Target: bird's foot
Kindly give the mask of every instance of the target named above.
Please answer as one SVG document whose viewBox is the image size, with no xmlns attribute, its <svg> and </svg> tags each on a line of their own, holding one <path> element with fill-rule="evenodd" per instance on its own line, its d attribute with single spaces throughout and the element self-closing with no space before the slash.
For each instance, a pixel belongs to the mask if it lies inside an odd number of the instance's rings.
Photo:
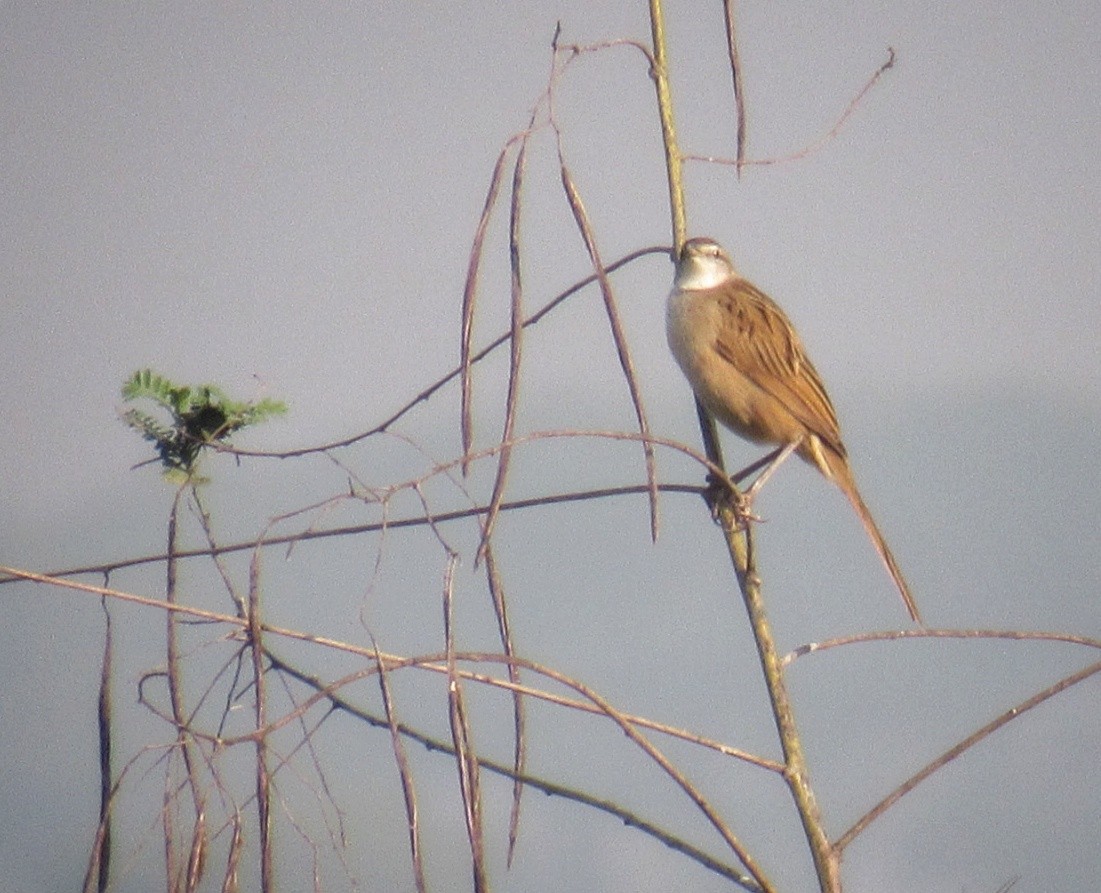
<svg viewBox="0 0 1101 893">
<path fill-rule="evenodd" d="M 752 513 L 752 504 L 755 493 L 752 489 L 745 493 L 738 491 L 728 479 L 710 473 L 707 477 L 707 486 L 703 494 L 714 521 L 723 524 L 725 519 L 729 519 L 737 529 L 744 529 L 747 522 L 760 522 L 762 519 Z"/>
</svg>

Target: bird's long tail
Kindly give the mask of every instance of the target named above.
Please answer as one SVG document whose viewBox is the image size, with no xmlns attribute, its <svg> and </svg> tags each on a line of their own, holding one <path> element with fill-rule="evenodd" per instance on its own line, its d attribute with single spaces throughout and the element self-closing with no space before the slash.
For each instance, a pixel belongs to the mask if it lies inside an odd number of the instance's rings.
<svg viewBox="0 0 1101 893">
<path fill-rule="evenodd" d="M 856 485 L 850 466 L 845 458 L 831 455 L 830 469 L 834 480 L 849 500 L 898 589 L 911 619 L 919 625 L 923 625 L 915 600 L 889 547 L 862 498 Z"/>
</svg>

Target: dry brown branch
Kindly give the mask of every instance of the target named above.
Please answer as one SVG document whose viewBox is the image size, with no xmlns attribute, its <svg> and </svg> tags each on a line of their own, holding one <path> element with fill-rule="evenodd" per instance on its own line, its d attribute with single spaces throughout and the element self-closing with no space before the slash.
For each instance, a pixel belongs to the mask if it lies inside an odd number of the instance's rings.
<svg viewBox="0 0 1101 893">
<path fill-rule="evenodd" d="M 205 870 L 207 847 L 206 820 L 206 814 L 204 809 L 195 819 L 191 837 L 191 847 L 188 856 L 185 887 L 187 893 L 193 893 L 198 887 L 201 881 Z"/>
<path fill-rule="evenodd" d="M 420 843 L 420 830 L 415 786 L 393 705 L 385 664 L 376 646 L 375 659 L 379 669 L 378 678 L 385 714 L 386 722 L 390 732 L 391 744 L 400 778 L 408 826 L 410 851 L 415 884 L 418 893 L 426 893 L 423 860 Z"/>
<path fill-rule="evenodd" d="M 596 42 L 588 44 L 564 44 L 558 39 L 561 32 L 557 32 L 552 45 L 557 52 L 559 68 L 559 75 L 579 57 L 589 54 L 598 53 L 611 49 L 621 47 L 628 47 L 637 50 L 641 53 L 648 64 L 649 69 L 652 73 L 654 66 L 654 57 L 648 46 L 636 40 L 622 38 Z"/>
<path fill-rule="evenodd" d="M 733 159 L 716 156 L 710 156 L 694 154 L 686 154 L 681 157 L 686 161 L 697 161 L 736 166 L 739 170 L 746 166 L 764 166 L 786 163 L 803 159 L 816 152 L 837 137 L 849 119 L 855 112 L 869 91 L 877 84 L 884 74 L 894 66 L 896 59 L 896 53 L 892 47 L 887 47 L 888 58 L 873 74 L 847 106 L 830 130 L 814 142 L 799 150 L 784 156 L 760 159 Z"/>
<path fill-rule="evenodd" d="M 627 826 L 636 828 L 695 861 L 707 869 L 738 883 L 753 881 L 733 867 L 716 859 L 677 836 L 643 819 L 613 802 L 576 789 L 567 787 L 525 772 L 520 774 L 513 768 L 484 757 L 477 757 L 481 769 L 513 779 L 550 795 L 573 801 L 609 814 Z M 449 742 L 430 736 L 399 723 L 397 727 L 399 734 L 421 744 L 429 751 L 450 754 L 453 748 Z M 334 707 L 376 727 L 387 727 L 386 720 L 368 713 L 333 692 L 328 692 L 327 697 Z M 318 690 L 326 688 L 323 683 L 270 655 L 273 667 L 287 673 L 305 684 Z M 634 716 L 632 720 L 641 725 L 644 721 Z M 593 713 L 597 708 L 587 705 Z M 778 771 L 783 769 L 777 765 L 774 769 Z"/>
<path fill-rule="evenodd" d="M 734 0 L 724 0 L 723 4 L 729 62 L 731 71 L 736 123 L 736 169 L 739 176 L 744 165 L 747 135 L 746 126 L 746 110 L 743 81 L 734 12 Z"/>
<path fill-rule="evenodd" d="M 649 741 L 627 717 L 587 686 L 549 668 L 532 666 L 525 660 L 524 665 L 574 690 L 620 727 L 624 734 L 644 752 L 688 797 L 739 859 L 752 878 L 752 882 L 742 883 L 747 889 L 768 892 L 774 890 L 761 868 L 711 804 L 691 781 L 655 746 Z"/>
<path fill-rule="evenodd" d="M 982 727 L 921 769 L 879 802 L 839 837 L 833 847 L 840 853 L 877 818 L 928 777 L 1008 723 L 1052 697 L 1101 671 L 1101 660 L 1066 677 L 1006 711 Z"/>
<path fill-rule="evenodd" d="M 253 550 L 257 547 L 266 548 L 324 539 L 390 531 L 467 519 L 486 513 L 488 506 L 480 505 L 469 508 L 412 517 L 278 535 L 200 549 L 180 550 L 176 556 L 178 560 L 201 558 Z M 144 565 L 163 563 L 167 557 L 164 552 L 102 564 L 59 569 L 42 573 L 0 566 L 0 571 L 4 576 L 0 583 L 25 581 L 51 583 L 65 578 L 95 573 L 108 573 Z M 588 500 L 648 494 L 648 485 L 625 485 L 508 501 L 501 504 L 500 511 L 505 512 Z M 702 496 L 705 489 L 698 485 L 676 484 L 658 484 L 661 492 Z M 147 599 L 146 604 L 163 605 L 159 599 Z M 129 599 L 141 603 L 145 597 L 127 595 Z M 207 611 L 211 619 L 222 615 Z M 100 591 L 94 588 L 86 591 Z"/>
<path fill-rule="evenodd" d="M 202 820 L 205 810 L 204 796 L 187 730 L 187 719 L 183 701 L 181 670 L 178 639 L 178 614 L 174 610 L 165 613 L 166 631 L 166 677 L 173 722 L 177 730 L 178 741 L 194 809 L 193 837 L 183 878 L 184 889 L 189 893 L 202 879 L 206 849 L 205 842 L 205 825 Z M 177 487 L 169 514 L 166 572 L 166 602 L 173 604 L 178 603 L 176 551 L 179 511 L 191 486 L 190 481 Z M 181 883 L 176 870 L 177 857 L 174 850 L 174 837 L 171 833 L 171 810 L 165 809 L 166 830 L 165 838 L 166 856 L 166 870 L 174 885 Z"/>
<path fill-rule="evenodd" d="M 741 502 L 741 497 L 723 469 L 715 420 L 697 399 L 696 404 L 703 442 L 714 480 L 722 482 L 729 489 L 728 499 L 715 501 L 711 516 L 721 518 L 725 540 L 750 623 L 784 757 L 786 779 L 809 846 L 822 893 L 840 893 L 839 861 L 828 840 L 810 782 L 809 774 L 783 677 L 782 667 L 765 610 L 760 580 L 755 567 L 752 518 L 740 516 L 736 508 Z M 664 46 L 664 19 L 661 0 L 650 0 L 651 30 L 654 44 L 655 80 L 666 158 L 675 251 L 679 252 L 683 244 L 685 213 L 682 179 L 684 157 L 678 145 Z M 731 8 L 726 6 L 728 44 L 737 94 L 741 93 Z"/>
<path fill-rule="evenodd" d="M 241 856 L 244 846 L 243 822 L 239 810 L 234 810 L 232 825 L 233 831 L 227 859 L 226 869 L 223 878 L 222 893 L 239 893 L 239 883 L 238 876 Z"/>
<path fill-rule="evenodd" d="M 590 704 L 589 712 L 610 718 L 687 795 L 746 867 L 752 878 L 742 883 L 747 889 L 767 891 L 771 889 L 756 863 L 730 830 L 711 804 L 675 765 L 639 731 L 633 717 L 619 711 L 584 684 L 552 669 L 526 660 L 513 658 L 512 662 L 572 689 Z M 478 825 L 481 807 L 465 793 L 476 783 L 470 774 L 481 762 L 470 747 L 469 728 L 465 724 L 465 702 L 455 698 L 459 706 L 452 708 L 452 745 L 449 749 L 460 765 L 460 779 L 464 794 L 464 803 L 475 803 L 474 807 L 467 806 L 467 824 Z M 447 674 L 449 697 L 460 687 L 460 679 L 490 680 L 482 675 L 459 671 L 453 664 L 458 661 L 504 663 L 510 660 L 501 655 L 473 653 L 455 654 L 447 653 L 444 666 L 417 663 L 422 667 Z M 336 682 L 317 686 L 318 698 L 331 698 L 339 689 L 353 680 L 378 670 L 369 667 Z M 384 656 L 383 661 L 390 673 L 399 667 Z M 513 687 L 502 680 L 491 680 L 500 687 Z M 525 688 L 525 695 L 535 693 Z M 385 720 L 377 720 L 374 724 L 382 724 Z M 510 769 L 508 774 L 517 777 Z"/>
<path fill-rule="evenodd" d="M 277 772 L 285 765 L 289 764 L 291 759 L 300 749 L 308 750 L 313 770 L 318 780 L 319 789 L 314 792 L 321 809 L 333 852 L 337 854 L 347 874 L 352 875 L 346 859 L 346 852 L 348 845 L 344 811 L 334 796 L 320 758 L 314 743 L 314 736 L 332 713 L 331 709 L 322 715 L 311 727 L 306 724 L 305 715 L 301 716 L 298 722 L 300 733 L 299 741 L 280 762 L 276 769 Z M 276 677 L 279 681 L 282 689 L 295 709 L 299 707 L 296 690 L 290 685 L 290 681 L 283 673 L 276 673 Z M 332 827 L 326 806 L 336 815 L 336 828 Z M 265 661 L 269 658 L 265 649 Z"/>
<path fill-rule="evenodd" d="M 1081 645 L 1094 648 L 1101 648 L 1101 640 L 1085 636 L 1054 632 L 987 629 L 952 629 L 923 628 L 915 629 L 877 631 L 843 636 L 817 643 L 809 643 L 795 649 L 784 657 L 783 662 L 785 667 L 804 656 L 840 647 L 857 644 L 905 639 L 942 638 L 949 639 L 1001 639 L 1021 641 L 1050 641 Z"/>
<path fill-rule="evenodd" d="M 509 406 L 515 403 L 515 380 L 519 362 L 518 331 L 535 320 L 518 323 L 519 297 L 519 215 L 521 190 L 528 140 L 544 124 L 539 121 L 548 114 L 554 86 L 573 61 L 581 55 L 621 46 L 631 46 L 640 50 L 652 65 L 652 58 L 646 48 L 636 41 L 618 40 L 586 46 L 559 47 L 560 26 L 556 26 L 552 43 L 550 72 L 546 86 L 534 104 L 526 128 L 510 137 L 498 155 L 471 247 L 463 296 L 460 342 L 461 407 L 460 412 L 461 443 L 464 454 L 470 453 L 473 443 L 472 390 L 471 365 L 482 357 L 473 357 L 471 353 L 478 279 L 489 221 L 498 198 L 503 177 L 504 165 L 513 146 L 520 143 L 513 178 L 510 217 L 510 255 L 512 279 L 512 323 L 509 337 L 513 338 L 509 383 Z M 501 465 L 507 467 L 507 455 L 502 454 Z M 506 411 L 506 430 L 510 416 Z M 507 429 L 503 439 L 508 439 L 510 433 Z M 463 475 L 469 469 L 464 464 Z"/>
<path fill-rule="evenodd" d="M 399 420 L 421 403 L 425 402 L 446 385 L 462 375 L 463 368 L 461 364 L 423 390 L 380 423 L 369 429 L 346 438 L 317 445 L 282 451 L 247 450 L 220 443 L 207 445 L 213 450 L 243 457 L 283 459 L 326 452 L 348 447 L 388 430 Z M 566 289 L 529 317 L 522 324 L 524 328 L 537 324 L 541 319 L 575 294 L 599 279 L 595 273 L 585 277 Z M 650 246 L 632 252 L 605 266 L 605 273 L 611 273 L 645 256 L 655 254 L 669 255 L 670 249 L 666 246 Z M 496 338 L 470 358 L 471 365 L 479 362 L 509 339 L 509 331 Z"/>
<path fill-rule="evenodd" d="M 829 843 L 810 780 L 809 768 L 804 755 L 779 657 L 768 621 L 756 563 L 754 530 L 755 524 L 752 518 L 739 516 L 732 505 L 721 508 L 720 515 L 727 538 L 731 558 L 749 618 L 784 758 L 786 781 L 806 836 L 822 891 L 841 891 L 839 854 Z"/>
<path fill-rule="evenodd" d="M 264 669 L 264 643 L 261 616 L 260 557 L 263 551 L 257 548 L 253 553 L 249 569 L 248 614 L 247 638 L 252 667 L 254 698 L 254 711 L 256 727 L 262 730 L 266 725 L 266 689 Z M 274 855 L 271 836 L 272 825 L 271 804 L 272 782 L 268 767 L 268 752 L 266 736 L 257 736 L 255 743 L 255 791 L 259 832 L 261 889 L 266 893 L 274 890 Z"/>
<path fill-rule="evenodd" d="M 341 689 L 379 672 L 378 665 L 371 665 L 328 683 L 323 683 L 305 674 L 300 677 L 309 680 L 320 696 L 299 704 L 294 712 L 270 723 L 266 729 L 249 732 L 233 738 L 206 736 L 196 730 L 197 737 L 206 737 L 221 747 L 230 747 L 253 739 L 260 734 L 268 734 L 296 719 L 324 699 L 332 697 Z M 658 732 L 742 761 L 777 774 L 784 773 L 782 764 L 649 718 L 620 711 L 620 715 L 634 726 Z M 501 689 L 569 709 L 599 715 L 602 711 L 587 701 L 574 699 L 543 690 L 456 666 L 452 673 L 463 680 Z M 419 655 L 413 658 L 382 653 L 385 670 L 391 674 L 399 670 L 413 668 L 444 675 L 448 673 L 445 654 Z M 455 662 L 512 664 L 555 679 L 551 670 L 531 661 L 499 654 L 480 652 L 456 652 Z M 371 656 L 372 650 L 344 643 L 328 642 L 328 646 L 350 653 Z M 268 652 L 269 658 L 280 669 L 296 674 L 300 672 Z"/>
<path fill-rule="evenodd" d="M 260 539 L 209 549 L 180 550 L 175 554 L 178 560 L 250 550 L 259 546 L 288 545 L 296 542 L 440 523 L 484 514 L 488 507 L 476 507 L 415 517 L 278 536 L 265 536 Z M 511 446 L 559 438 L 592 438 L 627 441 L 646 441 L 654 445 L 668 448 L 700 463 L 708 473 L 721 474 L 721 470 L 691 448 L 676 440 L 651 436 L 647 438 L 633 432 L 611 431 L 555 430 L 537 432 L 513 439 Z M 103 573 L 167 560 L 165 553 L 97 565 L 59 570 L 53 573 L 41 574 L 0 566 L 0 583 L 13 582 L 18 579 L 57 578 L 88 573 Z M 629 485 L 504 502 L 499 510 L 506 511 L 621 495 L 650 494 L 650 485 L 641 487 Z M 433 476 L 446 473 L 462 464 L 461 457 L 436 466 L 426 476 L 394 485 L 390 492 L 414 488 Z M 703 488 L 694 485 L 657 484 L 658 491 L 694 494 L 703 494 Z M 469 462 L 494 455 L 501 447 L 498 443 L 466 458 Z M 293 517 L 301 512 L 293 512 L 282 517 Z"/>
<path fill-rule="evenodd" d="M 710 809 L 705 801 L 677 771 L 668 761 L 661 757 L 658 752 L 635 732 L 627 731 L 630 737 L 657 760 L 664 770 L 670 774 L 693 798 L 706 813 Z M 622 726 L 631 721 L 625 715 L 613 710 L 607 703 L 594 698 L 592 693 L 579 684 L 545 668 L 538 668 L 533 665 L 529 665 L 532 669 L 539 670 L 564 684 L 571 685 L 594 703 L 595 711 L 609 716 Z M 449 675 L 449 689 L 453 690 L 459 675 L 454 668 L 454 662 L 457 656 L 451 653 L 446 666 L 439 668 Z M 251 735 L 243 736 L 236 741 L 259 739 L 269 734 L 279 725 L 284 724 L 285 719 L 264 729 L 258 729 Z M 503 657 L 496 655 L 475 657 L 501 662 Z M 235 741 L 223 739 L 219 742 L 222 747 L 232 746 Z M 193 734 L 202 738 L 202 732 L 192 729 Z M 462 737 L 469 741 L 468 730 Z M 730 840 L 729 832 L 725 832 L 723 837 Z M 463 763 L 469 764 L 470 756 Z M 463 655 L 461 659 L 468 659 L 468 655 Z M 753 884 L 749 889 L 758 889 Z M 376 657 L 381 658 L 380 654 L 376 651 Z M 718 817 L 709 816 L 713 821 Z M 459 711 L 463 709 L 460 704 Z"/>
<path fill-rule="evenodd" d="M 0 565 L 0 571 L 31 581 L 117 599 L 238 627 L 246 623 L 241 618 L 180 604 L 174 604 L 109 588 L 85 584 Z M 966 638 L 982 637 L 1025 640 L 1056 641 L 1099 649 L 1101 642 L 1094 639 L 1055 633 L 1025 633 L 997 630 L 908 630 L 871 634 L 867 638 L 908 638 L 918 636 L 958 634 Z M 632 724 L 678 737 L 774 771 L 784 771 L 781 765 L 636 715 L 624 714 Z M 568 700 L 544 691 L 462 670 L 456 670 L 463 678 L 519 692 L 526 696 L 590 712 L 598 712 L 581 702 Z M 263 624 L 265 633 L 313 643 L 372 659 L 376 653 L 371 649 L 299 631 Z M 390 671 L 413 665 L 432 672 L 446 673 L 446 655 L 423 655 L 413 659 L 385 653 L 383 658 Z M 526 662 L 503 655 L 464 652 L 455 654 L 458 661 L 493 660 L 527 666 Z M 250 734 L 237 739 L 216 739 L 225 745 L 254 740 Z M 370 669 L 341 681 L 340 686 L 374 671 Z M 829 647 L 832 643 L 820 643 L 819 648 Z M 171 723 L 171 717 L 166 714 L 161 717 Z"/>
<path fill-rule="evenodd" d="M 472 743 L 469 716 L 460 677 L 457 671 L 454 637 L 453 598 L 454 571 L 459 555 L 450 551 L 444 580 L 443 597 L 447 684 L 450 728 L 464 812 L 464 817 L 470 849 L 475 893 L 489 890 L 486 870 L 482 816 L 481 789 L 479 770 Z"/>
<path fill-rule="evenodd" d="M 502 661 L 509 663 L 502 656 L 498 655 L 481 655 L 487 658 L 487 660 Z M 465 660 L 468 656 L 472 657 L 476 655 L 462 655 L 460 656 L 456 654 L 455 657 L 459 660 Z M 599 705 L 596 706 L 597 711 L 604 712 L 607 716 L 607 710 L 601 710 Z M 471 674 L 470 676 L 464 675 L 464 678 L 475 678 L 475 674 Z M 227 616 L 226 620 L 230 622 L 237 619 L 235 618 L 228 618 Z M 373 655 L 378 658 L 382 656 L 377 652 Z M 200 839 L 193 836 L 193 841 Z M 1017 708 L 1017 711 L 1011 711 L 1016 712 L 1021 710 L 1023 708 Z M 446 672 L 446 666 L 444 667 L 440 667 Z M 1048 636 L 1048 638 L 1055 638 L 1054 634 L 1053 636 Z M 1054 691 L 1051 691 L 1051 693 L 1047 695 L 1054 694 Z M 952 633 L 957 631 L 946 631 Z M 1040 638 L 1044 638 L 1044 636 L 1040 636 Z M 632 820 L 631 824 L 635 824 Z M 938 631 L 932 631 L 935 633 Z M 1093 672 L 1091 668 L 1091 672 Z M 270 731 L 271 729 L 267 730 Z M 382 659 L 385 660 L 385 658 Z M 1027 705 L 1024 706 L 1027 707 Z M 385 720 L 382 721 L 385 722 Z"/>
<path fill-rule="evenodd" d="M 110 609 L 104 597 L 100 602 L 105 618 L 104 645 L 97 705 L 98 742 L 100 791 L 99 829 L 94 846 L 92 861 L 95 873 L 90 872 L 84 886 L 87 891 L 93 879 L 98 893 L 104 893 L 110 881 L 111 832 L 112 824 L 110 808 L 113 786 L 111 766 L 112 740 L 112 686 L 111 682 L 113 647 L 113 639 Z"/>
<path fill-rule="evenodd" d="M 200 527 L 212 551 L 217 548 L 210 515 L 206 508 L 198 488 L 192 488 L 191 497 L 196 512 Z M 244 599 L 237 592 L 228 569 L 219 554 L 212 552 L 211 557 L 226 589 L 227 593 L 237 608 L 240 615 L 245 616 L 247 610 Z"/>
<path fill-rule="evenodd" d="M 559 148 L 560 171 L 563 188 L 597 275 L 621 368 L 626 379 L 639 428 L 644 450 L 646 474 L 649 488 L 651 538 L 656 541 L 658 534 L 657 484 L 655 459 L 650 437 L 650 431 L 627 342 L 607 273 L 599 254 L 589 220 L 579 193 Z"/>
<path fill-rule="evenodd" d="M 581 48 L 573 47 L 568 50 L 566 60 L 561 62 L 558 41 L 561 27 L 556 27 L 552 43 L 552 65 L 547 84 L 534 109 L 528 131 L 530 133 L 541 110 L 545 108 L 547 120 L 554 132 L 558 156 L 560 181 L 576 225 L 582 237 L 600 287 L 622 371 L 625 377 L 643 441 L 647 478 L 650 488 L 650 523 L 652 539 L 656 540 L 658 531 L 656 470 L 652 448 L 645 439 L 650 433 L 629 350 L 619 317 L 607 270 L 601 259 L 592 227 L 579 192 L 566 163 L 562 143 L 562 133 L 555 117 L 555 88 L 561 72 L 580 54 Z M 513 256 L 513 280 L 515 301 L 518 269 L 515 253 L 519 244 L 513 240 L 510 244 Z M 514 225 L 510 237 L 516 232 L 514 215 Z M 469 450 L 469 444 L 464 442 L 464 449 Z M 512 379 L 510 375 L 510 396 L 512 389 Z M 513 329 L 516 324 L 514 307 Z M 514 209 L 517 194 L 514 189 Z"/>
<path fill-rule="evenodd" d="M 180 746 L 177 740 L 164 745 L 147 745 L 131 757 L 118 773 L 110 790 L 107 814 L 112 816 L 122 796 L 123 788 L 132 774 L 136 774 L 140 764 L 150 753 L 157 754 L 154 764 L 144 773 L 138 773 L 141 780 L 146 780 L 154 768 L 166 766 L 172 754 L 178 751 Z M 98 862 L 102 846 L 102 839 L 107 830 L 107 823 L 102 818 L 94 835 L 82 890 L 86 893 L 93 893 L 96 889 L 96 879 L 99 868 Z M 167 876 L 168 883 L 176 887 L 193 875 L 198 860 L 194 858 L 203 854 L 198 848 L 208 837 L 203 829 L 193 827 L 189 849 L 192 855 L 185 873 L 180 876 L 175 875 Z M 166 788 L 164 801 L 158 813 L 157 821 L 163 828 L 166 818 L 171 826 L 172 816 L 164 815 L 187 786 L 186 779 L 172 788 L 169 775 L 166 771 L 164 777 Z M 125 864 L 118 874 L 124 878 L 128 872 Z"/>
<path fill-rule="evenodd" d="M 520 367 L 521 363 L 523 322 L 520 230 L 523 180 L 526 163 L 528 142 L 526 138 L 521 141 L 514 168 L 511 193 L 509 239 L 510 275 L 510 355 L 505 414 L 496 474 L 488 511 L 483 522 L 482 538 L 475 561 L 479 563 L 484 557 L 504 495 L 512 449 L 510 445 L 513 437 L 519 394 Z M 469 454 L 470 445 L 464 439 L 464 451 Z M 463 470 L 465 475 L 468 466 L 464 463 Z"/>
<path fill-rule="evenodd" d="M 461 375 L 461 441 L 464 454 L 470 452 L 473 440 L 472 397 L 471 367 L 476 360 L 471 355 L 477 287 L 485 236 L 491 215 L 499 193 L 505 163 L 512 146 L 517 140 L 526 139 L 526 134 L 517 134 L 510 138 L 499 154 L 491 176 L 490 183 L 472 244 L 463 296 L 460 344 L 460 366 L 446 381 L 456 374 Z M 324 449 L 348 445 L 387 428 L 404 413 L 404 409 L 380 427 L 344 442 L 328 445 Z M 436 386 L 409 405 L 407 409 L 431 395 Z"/>
<path fill-rule="evenodd" d="M 509 624 L 508 613 L 503 584 L 498 568 L 494 551 L 491 544 L 485 551 L 485 569 L 488 587 L 498 627 L 498 634 L 505 654 L 510 658 L 516 657 L 516 653 Z M 523 695 L 517 690 L 513 695 L 513 736 L 514 744 L 513 767 L 518 776 L 523 773 L 526 761 L 525 716 Z M 511 866 L 518 836 L 520 809 L 523 790 L 522 781 L 517 777 L 514 781 L 509 823 L 507 864 Z M 510 661 L 507 667 L 510 682 L 518 685 L 520 681 L 519 667 Z"/>
</svg>

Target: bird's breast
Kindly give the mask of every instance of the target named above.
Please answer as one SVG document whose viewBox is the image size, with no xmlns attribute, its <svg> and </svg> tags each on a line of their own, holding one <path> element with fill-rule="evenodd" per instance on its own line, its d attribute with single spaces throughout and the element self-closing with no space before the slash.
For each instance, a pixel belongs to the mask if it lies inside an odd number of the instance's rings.
<svg viewBox="0 0 1101 893">
<path fill-rule="evenodd" d="M 746 393 L 746 384 L 740 372 L 721 359 L 715 348 L 717 336 L 722 327 L 723 308 L 712 291 L 674 290 L 668 298 L 666 323 L 667 337 L 670 349 L 696 395 L 713 414 L 726 424 L 737 429 L 745 426 L 739 424 L 749 409 L 742 404 Z"/>
<path fill-rule="evenodd" d="M 667 339 L 671 350 L 697 398 L 717 420 L 743 437 L 753 441 L 769 443 L 785 443 L 797 437 L 801 430 L 793 417 L 740 369 L 724 358 L 715 346 L 729 311 L 712 290 L 695 291 L 674 289 L 667 301 Z"/>
<path fill-rule="evenodd" d="M 721 308 L 708 292 L 674 289 L 667 299 L 666 332 L 669 346 L 676 360 L 695 389 L 705 356 L 711 349 L 720 321 L 718 317 Z"/>
</svg>

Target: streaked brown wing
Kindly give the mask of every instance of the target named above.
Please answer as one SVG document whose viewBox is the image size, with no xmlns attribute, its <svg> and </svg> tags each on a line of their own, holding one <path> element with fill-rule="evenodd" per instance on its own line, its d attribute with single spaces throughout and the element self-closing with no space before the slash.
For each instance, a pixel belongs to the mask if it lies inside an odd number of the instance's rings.
<svg viewBox="0 0 1101 893">
<path fill-rule="evenodd" d="M 719 355 L 779 402 L 813 433 L 843 457 L 845 452 L 835 411 L 817 372 L 806 355 L 799 337 L 783 312 L 770 298 L 746 280 L 738 279 L 721 286 L 720 300 L 724 306 L 724 327 L 717 335 L 715 348 Z"/>
</svg>

